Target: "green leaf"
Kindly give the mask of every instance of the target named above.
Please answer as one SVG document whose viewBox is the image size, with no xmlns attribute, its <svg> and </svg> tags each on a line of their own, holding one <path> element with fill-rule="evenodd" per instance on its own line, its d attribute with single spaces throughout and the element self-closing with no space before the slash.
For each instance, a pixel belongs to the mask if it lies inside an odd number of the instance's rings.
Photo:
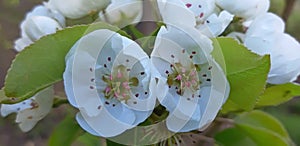
<svg viewBox="0 0 300 146">
<path fill-rule="evenodd" d="M 275 117 L 280 120 L 287 130 L 292 140 L 298 145 L 300 145 L 300 138 L 299 140 L 300 134 L 300 124 L 299 126 L 300 117 L 298 113 L 299 110 L 297 110 L 300 104 L 299 99 L 296 99 L 288 104 L 284 104 L 279 106 L 273 107 L 269 107 L 266 109 L 268 113 L 269 113 Z"/>
<path fill-rule="evenodd" d="M 236 128 L 230 128 L 218 133 L 215 137 L 215 139 L 220 146 L 254 146 L 255 144 L 256 143 L 243 132 L 240 130 Z"/>
<path fill-rule="evenodd" d="M 268 106 L 274 106 L 288 101 L 294 97 L 300 95 L 300 86 L 299 84 L 287 83 L 288 84 L 275 85 L 268 88 L 266 90 L 261 96 L 256 105 L 257 107 Z"/>
<path fill-rule="evenodd" d="M 126 146 L 112 141 L 108 139 L 106 139 L 107 146 Z"/>
<path fill-rule="evenodd" d="M 213 40 L 214 42 L 214 50 L 212 54 L 216 60 L 226 72 L 228 80 L 230 84 L 230 93 L 229 97 L 227 101 L 223 107 L 222 112 L 237 111 L 242 111 L 244 110 L 249 111 L 253 109 L 260 94 L 264 91 L 268 73 L 270 68 L 270 59 L 268 55 L 264 56 L 260 56 L 250 51 L 245 47 L 232 38 L 218 38 Z"/>
<path fill-rule="evenodd" d="M 86 146 L 105 146 L 106 144 L 105 138 L 104 140 L 99 138 L 100 137 L 94 136 L 88 133 L 84 133 L 84 134 L 77 138 L 77 140 L 71 145 Z"/>
<path fill-rule="evenodd" d="M 0 90 L 0 103 L 5 104 L 12 104 L 17 102 L 21 102 L 19 101 L 15 98 L 10 98 L 6 96 L 4 90 Z"/>
<path fill-rule="evenodd" d="M 68 116 L 60 123 L 56 127 L 52 133 L 49 139 L 48 144 L 50 146 L 68 146 L 72 144 L 73 142 L 82 132 L 81 128 L 79 126 L 75 120 L 75 118 L 70 116 Z"/>
<path fill-rule="evenodd" d="M 84 35 L 95 30 L 100 29 L 109 29 L 113 31 L 119 31 L 122 35 L 126 35 L 124 32 L 120 32 L 118 28 L 104 23 L 94 23 L 96 24 L 84 25 L 76 26 L 64 29 L 54 34 L 46 36 L 37 41 L 33 44 L 27 47 L 21 52 L 17 55 L 10 68 L 6 77 L 4 90 L 7 97 L 14 97 L 19 99 L 17 100 L 24 100 L 32 96 L 41 90 L 57 82 L 62 80 L 62 75 L 64 71 L 65 67 L 65 57 L 68 52 L 76 41 L 80 39 Z"/>
<path fill-rule="evenodd" d="M 293 145 L 293 143 L 290 138 L 286 130 L 280 122 L 275 118 L 268 114 L 264 112 L 255 110 L 251 112 L 242 114 L 236 118 L 235 119 L 236 127 L 242 131 L 247 135 L 258 145 L 267 145 L 286 146 Z"/>
</svg>

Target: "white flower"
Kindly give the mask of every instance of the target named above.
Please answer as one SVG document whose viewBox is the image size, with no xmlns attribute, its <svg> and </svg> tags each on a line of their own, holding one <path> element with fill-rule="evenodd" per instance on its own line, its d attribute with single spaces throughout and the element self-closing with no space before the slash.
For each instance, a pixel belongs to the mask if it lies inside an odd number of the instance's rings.
<svg viewBox="0 0 300 146">
<path fill-rule="evenodd" d="M 39 120 L 43 119 L 50 111 L 52 109 L 53 99 L 54 90 L 50 87 L 41 91 L 31 98 L 19 103 L 10 105 L 6 104 L 2 104 L 1 109 L 1 115 L 4 117 L 12 113 L 17 113 L 16 119 L 16 123 L 18 123 L 20 128 L 23 132 L 27 132 L 31 130 L 36 124 Z"/>
<path fill-rule="evenodd" d="M 15 44 L 14 49 L 19 52 L 21 51 L 26 47 L 33 43 L 30 38 L 29 38 L 25 36 L 24 36 L 20 38 L 15 41 Z"/>
<path fill-rule="evenodd" d="M 43 16 L 33 16 L 31 17 L 26 19 L 22 24 L 21 28 L 24 32 L 26 35 L 23 36 L 28 36 L 32 41 L 36 41 L 37 40 L 43 36 L 46 36 L 44 35 L 55 33 L 57 30 L 62 28 L 58 22 L 51 18 Z"/>
<path fill-rule="evenodd" d="M 227 27 L 231 22 L 233 19 L 233 15 L 229 13 L 226 11 L 221 11 L 218 17 L 217 14 L 214 13 L 209 16 L 203 24 L 197 26 L 197 30 L 198 29 L 204 34 L 207 36 L 214 37 L 216 37 L 222 34 Z"/>
<path fill-rule="evenodd" d="M 15 43 L 15 48 L 17 51 L 21 51 L 27 46 L 31 44 L 43 36 L 54 33 L 59 29 L 61 29 L 66 26 L 65 25 L 65 18 L 59 13 L 55 11 L 52 11 L 41 5 L 34 8 L 32 12 L 29 12 L 26 16 L 25 20 L 21 23 L 21 38 L 17 39 Z"/>
<path fill-rule="evenodd" d="M 213 48 L 212 46 L 212 42 L 193 27 L 186 27 L 182 26 L 179 28 L 168 26 L 167 28 L 162 27 L 158 34 L 151 57 L 152 63 L 156 70 L 153 70 L 153 76 L 157 78 L 158 82 L 156 90 L 158 98 L 162 105 L 169 111 L 169 115 L 166 121 L 168 129 L 174 132 L 185 132 L 193 130 L 206 128 L 214 119 L 221 107 L 228 97 L 229 91 L 229 86 L 225 74 L 216 62 L 212 58 L 210 54 Z"/>
<path fill-rule="evenodd" d="M 193 12 L 196 19 L 197 23 L 201 23 L 205 21 L 214 11 L 216 7 L 215 4 L 215 0 L 181 0 L 185 5 L 187 9 L 188 9 Z"/>
<path fill-rule="evenodd" d="M 79 108 L 80 111 L 77 115 L 77 120 L 81 127 L 92 134 L 105 137 L 110 137 L 118 135 L 126 130 L 134 127 L 145 120 L 152 112 L 155 106 L 156 96 L 150 89 L 155 84 L 155 80 L 151 80 L 150 72 L 151 66 L 149 56 L 135 42 L 112 31 L 103 29 L 92 32 L 81 38 L 73 47 L 66 57 L 67 66 L 64 75 L 64 83 L 68 99 L 73 106 Z"/>
<path fill-rule="evenodd" d="M 99 16 L 101 20 L 117 26 L 122 27 L 127 26 L 127 25 L 140 22 L 141 19 L 143 14 L 143 1 L 141 0 L 112 0 L 112 2 L 105 10 L 100 12 L 99 15 Z"/>
<path fill-rule="evenodd" d="M 270 54 L 271 60 L 271 69 L 268 78 L 268 82 L 274 84 L 281 84 L 289 82 L 294 81 L 300 73 L 300 55 L 299 57 L 300 51 L 300 45 L 294 38 L 289 35 L 284 33 L 284 29 L 285 25 L 281 18 L 271 13 L 267 13 L 260 16 L 255 19 L 249 27 L 244 39 L 245 39 L 244 43 L 246 47 L 255 52 L 261 55 Z"/>
<path fill-rule="evenodd" d="M 270 5 L 270 1 L 268 0 L 216 0 L 217 5 L 231 13 L 239 17 L 241 17 L 248 20 L 253 19 L 257 16 L 264 13 L 268 11 Z"/>
<path fill-rule="evenodd" d="M 245 45 L 253 51 L 258 54 L 263 55 L 267 53 L 270 53 L 272 48 L 270 45 L 274 44 L 275 46 L 276 44 L 274 40 L 278 34 L 280 34 L 284 33 L 285 24 L 284 23 L 282 19 L 274 14 L 270 13 L 266 13 L 266 14 L 260 16 L 255 19 L 249 27 L 246 33 L 245 40 Z"/>
<path fill-rule="evenodd" d="M 178 0 L 158 0 L 158 6 L 163 20 L 166 24 L 178 26 L 183 25 L 187 25 L 192 27 L 196 27 L 198 29 L 204 34 L 210 37 L 215 37 L 221 34 L 227 27 L 233 19 L 233 15 L 232 15 L 226 11 L 223 11 L 219 13 L 215 4 L 215 0 Z"/>
<path fill-rule="evenodd" d="M 63 14 L 64 16 L 68 18 L 75 19 L 80 18 L 89 14 L 93 12 L 97 12 L 104 9 L 105 8 L 109 5 L 110 1 L 111 0 L 63 0 L 65 1 L 59 0 L 49 0 L 49 3 L 48 1 L 47 6 L 51 9 L 56 10 Z"/>
</svg>

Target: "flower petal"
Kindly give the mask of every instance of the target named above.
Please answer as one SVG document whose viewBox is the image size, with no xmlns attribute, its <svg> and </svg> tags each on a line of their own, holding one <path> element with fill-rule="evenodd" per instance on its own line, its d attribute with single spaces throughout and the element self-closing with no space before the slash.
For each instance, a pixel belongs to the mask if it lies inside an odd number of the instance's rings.
<svg viewBox="0 0 300 146">
<path fill-rule="evenodd" d="M 81 38 L 73 47 L 68 54 L 66 58 L 67 67 L 64 76 L 66 91 L 69 100 L 72 105 L 80 109 L 80 113 L 77 117 L 79 124 L 86 130 L 92 134 L 107 137 L 115 136 L 133 127 L 142 122 L 151 114 L 156 102 L 156 93 L 151 90 L 156 84 L 155 80 L 151 80 L 151 75 L 150 73 L 152 66 L 148 56 L 140 47 L 137 43 L 110 30 L 102 29 L 90 33 Z M 109 86 L 114 88 L 113 92 L 119 92 L 123 90 L 123 84 L 121 84 L 123 79 L 130 83 L 127 83 L 130 88 L 128 92 L 123 93 L 130 98 L 123 100 L 118 95 L 114 95 L 107 97 L 105 89 Z M 112 123 L 114 127 L 108 127 L 104 124 L 98 124 L 100 123 Z M 120 77 L 114 75 L 120 71 L 120 66 L 122 74 Z M 129 79 L 138 80 L 132 83 Z M 116 80 L 118 77 L 121 80 Z"/>
<path fill-rule="evenodd" d="M 200 128 L 202 128 L 206 125 L 212 122 L 217 115 L 218 112 L 227 99 L 229 95 L 230 86 L 223 71 L 219 65 L 213 60 L 209 60 L 212 67 L 211 74 L 212 72 L 211 86 L 212 84 L 209 95 L 210 96 L 204 95 L 208 93 L 203 88 L 203 92 L 201 92 L 200 105 L 201 110 L 202 112 L 202 116 L 199 125 Z"/>
<path fill-rule="evenodd" d="M 19 126 L 23 132 L 26 132 L 32 129 L 38 121 L 45 117 L 50 111 L 52 108 L 54 93 L 52 86 L 41 91 L 31 98 L 20 103 L 15 104 L 11 105 L 2 104 L 1 109 L 1 114 L 2 116 L 6 116 L 9 114 L 13 113 L 17 113 L 16 119 L 16 123 L 19 123 Z"/>
<path fill-rule="evenodd" d="M 247 30 L 244 43 L 246 47 L 250 49 L 252 51 L 261 55 L 270 54 L 273 44 L 275 40 L 278 35 L 284 32 L 284 28 L 285 26 L 283 20 L 279 17 L 274 14 L 270 13 L 266 13 L 266 14 L 260 16 L 255 19 Z"/>
<path fill-rule="evenodd" d="M 23 28 L 26 34 L 31 40 L 35 41 L 42 37 L 43 36 L 50 34 L 55 33 L 57 30 L 62 28 L 58 22 L 51 18 L 43 16 L 33 16 L 29 18 L 27 18 L 24 22 L 24 28 Z"/>
<path fill-rule="evenodd" d="M 210 54 L 212 45 L 210 40 L 203 36 L 194 28 L 187 27 L 179 29 L 168 25 L 167 28 L 162 27 L 157 36 L 155 46 L 151 56 L 152 65 L 158 70 L 152 72 L 158 80 L 156 92 L 160 92 L 157 96 L 160 102 L 170 113 L 167 119 L 167 125 L 170 130 L 176 132 L 184 132 L 201 128 L 205 128 L 216 116 L 221 107 L 226 100 L 228 96 L 230 88 L 225 75 L 223 71 L 213 59 Z M 181 96 L 178 92 L 178 88 L 181 88 L 182 81 L 179 87 L 168 82 L 172 76 L 173 72 L 168 70 L 172 66 L 176 65 L 176 63 L 188 68 L 190 65 L 195 66 L 198 78 L 196 82 L 199 80 L 199 87 L 197 89 L 183 88 L 185 90 Z M 184 73 L 187 71 L 174 71 L 176 75 L 180 72 Z M 173 79 L 177 81 L 182 79 Z M 164 74 L 167 72 L 168 76 Z M 180 36 L 180 40 L 177 36 Z"/>
<path fill-rule="evenodd" d="M 234 38 L 234 39 L 241 43 L 243 43 L 245 39 L 245 34 L 244 33 L 236 32 L 233 32 L 229 33 L 226 37 Z"/>
<path fill-rule="evenodd" d="M 65 27 L 65 19 L 63 15 L 56 11 L 51 10 L 48 8 L 47 7 L 47 3 L 44 3 L 44 5 L 40 5 L 35 7 L 32 11 L 26 14 L 26 19 L 31 17 L 34 16 L 43 16 L 51 18 L 56 20 L 61 26 Z"/>
<path fill-rule="evenodd" d="M 95 89 L 96 84 L 90 80 L 95 79 L 95 68 L 97 61 L 97 56 L 103 49 L 106 44 L 104 43 L 110 42 L 109 40 L 115 33 L 108 30 L 99 30 L 91 33 L 81 38 L 72 48 L 68 55 L 66 63 L 68 63 L 64 74 L 64 76 L 67 96 L 71 103 L 75 106 L 81 108 L 81 107 L 86 111 L 89 116 L 93 116 L 98 115 L 99 111 L 95 109 L 103 104 L 99 98 L 98 92 Z M 74 56 L 73 61 L 69 60 L 71 57 L 69 56 Z M 122 49 L 120 48 L 114 51 L 118 52 Z"/>
<path fill-rule="evenodd" d="M 162 17 L 164 23 L 166 24 L 175 26 L 180 25 L 187 25 L 191 27 L 193 27 L 196 25 L 196 21 L 195 16 L 192 11 L 189 11 L 186 7 L 184 3 L 180 0 L 157 0 L 159 10 Z"/>
<path fill-rule="evenodd" d="M 104 12 L 102 10 L 99 14 L 100 19 L 113 25 L 116 25 L 120 27 L 121 28 L 131 24 L 139 23 L 142 18 L 143 13 L 143 1 L 141 0 L 121 0 L 123 1 L 117 0 L 112 0 L 112 3 L 106 8 Z"/>
<path fill-rule="evenodd" d="M 22 37 L 18 39 L 15 41 L 15 47 L 14 47 L 16 51 L 20 52 L 21 51 L 26 47 L 33 43 L 28 37 Z"/>
<path fill-rule="evenodd" d="M 195 17 L 198 24 L 201 23 L 214 12 L 215 8 L 216 10 L 215 0 L 182 0 L 186 7 L 188 9 L 194 13 L 194 17 Z"/>
<path fill-rule="evenodd" d="M 281 84 L 289 82 L 296 80 L 298 75 L 300 75 L 300 63 L 299 65 L 300 58 L 298 54 L 300 53 L 300 45 L 296 39 L 287 34 L 280 34 L 282 35 L 278 35 L 277 39 L 274 41 L 277 43 L 273 45 L 271 53 L 271 69 L 268 78 L 268 82 L 274 84 Z"/>
<path fill-rule="evenodd" d="M 99 135 L 105 137 L 112 137 L 120 134 L 126 130 L 131 128 L 133 127 L 132 124 L 135 120 L 134 116 L 135 117 L 133 112 L 128 112 L 128 113 L 125 111 L 123 112 L 127 114 L 122 114 L 124 118 L 125 117 L 128 116 L 128 120 L 130 117 L 132 121 L 132 123 L 125 123 L 114 117 L 108 112 L 106 108 L 102 108 L 100 111 L 99 115 L 91 117 L 86 114 L 85 112 L 81 111 L 81 112 L 77 114 L 77 120 L 81 127 L 82 127 L 90 133 L 95 135 Z M 114 126 L 107 126 L 108 123 Z"/>
<path fill-rule="evenodd" d="M 216 37 L 223 33 L 224 31 L 233 19 L 233 15 L 228 12 L 224 10 L 217 16 L 216 14 L 212 14 L 208 17 L 204 23 L 205 24 L 200 25 L 197 27 L 201 32 L 207 36 L 214 37 Z"/>
<path fill-rule="evenodd" d="M 179 118 L 175 115 L 177 114 L 170 114 L 167 119 L 166 121 L 167 127 L 170 131 L 177 132 L 188 132 L 199 128 L 199 121 L 194 119 L 193 117 L 198 117 L 199 115 L 197 114 L 201 111 L 200 110 L 198 105 L 194 113 L 189 117 L 191 118 L 183 118 L 185 119 Z"/>
<path fill-rule="evenodd" d="M 1 116 L 5 117 L 10 114 L 13 113 L 18 113 L 19 111 L 27 109 L 33 107 L 30 105 L 32 101 L 32 99 L 28 99 L 20 103 L 12 104 L 2 104 L 1 107 Z"/>
<path fill-rule="evenodd" d="M 244 1 L 236 0 L 229 0 L 231 1 L 225 0 L 216 0 L 217 5 L 231 13 L 239 17 L 245 18 L 248 19 L 252 19 L 259 15 L 264 13 L 268 11 L 270 5 L 270 1 L 268 0 L 248 0 Z"/>
<path fill-rule="evenodd" d="M 193 28 L 194 27 L 183 26 L 180 28 L 178 28 L 171 26 L 166 27 L 162 26 L 157 36 L 155 44 L 154 49 L 151 55 L 153 57 L 158 57 L 163 59 L 172 64 L 172 63 L 180 61 L 184 64 L 188 63 L 186 57 L 186 55 L 190 55 L 194 53 L 196 50 L 197 55 L 194 55 L 193 60 L 195 64 L 202 64 L 207 62 L 206 57 L 213 49 L 211 40 L 205 36 L 200 33 L 197 29 Z M 187 53 L 185 56 L 183 52 Z M 179 36 L 181 37 L 176 37 Z"/>
<path fill-rule="evenodd" d="M 54 33 L 58 30 L 56 29 L 62 29 L 60 28 L 65 27 L 65 18 L 59 13 L 58 12 L 49 10 L 49 9 L 42 5 L 40 5 L 35 7 L 32 11 L 27 14 L 25 19 L 21 24 L 20 26 L 21 30 L 21 38 L 16 41 L 15 42 L 15 47 L 16 51 L 20 52 L 21 51 L 26 47 L 33 43 L 33 41 L 35 41 L 43 36 Z"/>
<path fill-rule="evenodd" d="M 103 10 L 110 2 L 110 0 L 67 0 L 63 1 L 59 0 L 50 0 L 47 5 L 50 9 L 58 11 L 64 15 L 66 17 L 73 19 L 81 18 L 82 17 L 89 14 L 89 13 L 96 12 L 100 10 Z"/>
</svg>

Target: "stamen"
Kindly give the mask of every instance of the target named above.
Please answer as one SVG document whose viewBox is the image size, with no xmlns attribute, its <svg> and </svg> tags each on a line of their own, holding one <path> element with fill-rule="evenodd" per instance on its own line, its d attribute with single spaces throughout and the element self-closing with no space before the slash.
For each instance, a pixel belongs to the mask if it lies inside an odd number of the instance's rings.
<svg viewBox="0 0 300 146">
<path fill-rule="evenodd" d="M 182 76 L 180 75 L 179 74 L 176 78 L 176 80 L 180 80 L 178 81 L 182 80 Z"/>
<path fill-rule="evenodd" d="M 186 6 L 188 8 L 190 8 L 192 5 L 193 4 L 187 3 Z"/>
<path fill-rule="evenodd" d="M 182 66 L 182 64 L 178 63 L 173 64 L 172 73 L 168 74 L 168 77 L 167 82 L 169 86 L 170 89 L 172 87 L 170 86 L 175 86 L 175 87 L 177 94 L 182 95 L 183 95 L 186 89 L 187 88 L 188 88 L 193 92 L 198 90 L 200 82 L 199 81 L 198 76 L 197 69 L 195 65 L 191 64 L 191 68 Z M 200 71 L 200 66 L 199 69 Z"/>
<path fill-rule="evenodd" d="M 117 78 L 119 78 L 119 79 L 123 77 L 122 73 L 118 71 Z"/>
<path fill-rule="evenodd" d="M 107 95 L 111 90 L 111 88 L 110 87 L 106 87 L 105 92 Z"/>
<path fill-rule="evenodd" d="M 127 82 L 123 82 L 123 84 L 122 84 L 125 89 L 129 90 L 130 88 L 129 83 Z"/>
<path fill-rule="evenodd" d="M 115 98 L 120 101 L 126 100 L 124 101 L 126 101 L 131 98 L 130 97 L 131 94 L 130 91 L 131 86 L 138 86 L 139 82 L 138 78 L 134 77 L 133 78 L 129 78 L 129 75 L 126 67 L 124 66 L 118 66 L 115 71 L 117 71 L 116 72 L 109 75 L 104 75 L 102 78 L 103 81 L 106 82 L 106 87 L 103 92 L 104 92 L 106 98 L 108 99 Z M 145 74 L 145 72 L 141 72 L 141 74 Z"/>
<path fill-rule="evenodd" d="M 203 11 L 202 13 L 199 14 L 201 15 L 199 15 L 201 19 L 204 15 Z"/>
</svg>

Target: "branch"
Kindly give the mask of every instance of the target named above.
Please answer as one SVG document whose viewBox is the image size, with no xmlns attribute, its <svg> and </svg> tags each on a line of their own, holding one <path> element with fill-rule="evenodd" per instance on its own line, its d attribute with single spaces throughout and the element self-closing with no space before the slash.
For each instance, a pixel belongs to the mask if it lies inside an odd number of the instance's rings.
<svg viewBox="0 0 300 146">
<path fill-rule="evenodd" d="M 285 6 L 284 10 L 282 14 L 282 17 L 285 22 L 287 22 L 289 17 L 290 16 L 292 11 L 294 7 L 294 5 L 296 1 L 297 0 L 286 0 L 285 2 Z"/>
</svg>

